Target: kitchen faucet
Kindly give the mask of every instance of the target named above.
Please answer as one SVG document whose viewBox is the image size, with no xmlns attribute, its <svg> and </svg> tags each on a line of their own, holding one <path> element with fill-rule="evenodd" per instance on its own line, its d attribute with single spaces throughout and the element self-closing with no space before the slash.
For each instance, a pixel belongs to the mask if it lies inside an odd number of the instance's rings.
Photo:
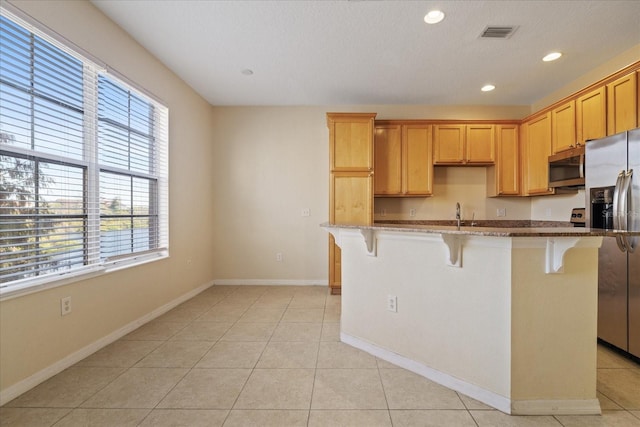
<svg viewBox="0 0 640 427">
<path fill-rule="evenodd" d="M 456 214 L 457 226 L 459 230 L 461 223 L 460 206 L 459 202 L 457 202 L 456 205 Z"/>
</svg>

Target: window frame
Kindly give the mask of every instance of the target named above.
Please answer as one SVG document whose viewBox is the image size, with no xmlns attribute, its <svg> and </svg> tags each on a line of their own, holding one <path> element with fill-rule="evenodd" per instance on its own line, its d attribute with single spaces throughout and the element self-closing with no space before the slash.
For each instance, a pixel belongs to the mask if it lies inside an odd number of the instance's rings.
<svg viewBox="0 0 640 427">
<path fill-rule="evenodd" d="M 85 228 L 82 239 L 85 262 L 81 266 L 67 270 L 39 275 L 2 283 L 0 289 L 0 301 L 94 277 L 103 274 L 160 260 L 169 257 L 169 234 L 168 143 L 168 109 L 162 101 L 65 39 L 38 23 L 10 4 L 3 3 L 0 7 L 0 15 L 29 32 L 32 44 L 36 36 L 82 63 L 82 80 L 84 113 L 82 117 L 82 142 L 83 150 L 82 159 L 71 160 L 67 157 L 0 142 L 0 152 L 4 155 L 39 162 L 48 162 L 82 169 L 84 173 L 83 217 Z M 148 158 L 150 169 L 149 173 L 125 170 L 98 163 L 98 105 L 100 101 L 99 76 L 104 76 L 111 82 L 150 105 L 154 115 L 154 126 L 150 136 L 153 141 Z M 100 177 L 101 173 L 116 173 L 134 179 L 138 177 L 154 183 L 155 191 L 149 190 L 148 210 L 149 232 L 157 236 L 157 244 L 153 248 L 105 258 L 101 257 L 100 230 L 102 217 L 100 206 Z M 131 218 L 135 217 L 131 207 Z"/>
</svg>

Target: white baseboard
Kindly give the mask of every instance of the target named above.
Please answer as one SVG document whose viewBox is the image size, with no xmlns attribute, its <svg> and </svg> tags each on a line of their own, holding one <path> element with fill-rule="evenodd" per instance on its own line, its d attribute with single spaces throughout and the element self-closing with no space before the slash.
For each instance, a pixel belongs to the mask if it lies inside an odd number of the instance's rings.
<svg viewBox="0 0 640 427">
<path fill-rule="evenodd" d="M 572 400 L 538 400 L 514 401 L 508 398 L 459 379 L 388 350 L 347 334 L 340 332 L 341 341 L 400 367 L 408 370 L 446 387 L 459 392 L 505 413 L 513 415 L 593 415 L 602 413 L 598 399 Z"/>
<path fill-rule="evenodd" d="M 362 350 L 379 358 L 401 367 L 446 387 L 464 394 L 508 414 L 511 413 L 511 401 L 507 398 L 439 371 L 383 348 L 341 332 L 340 337 L 342 342 Z"/>
<path fill-rule="evenodd" d="M 236 286 L 243 285 L 248 285 L 281 286 L 328 286 L 328 280 L 324 279 L 310 280 L 288 280 L 268 279 L 215 279 L 213 282 L 214 285 L 232 285 Z"/>
<path fill-rule="evenodd" d="M 5 389 L 0 391 L 0 406 L 3 405 L 57 374 L 124 336 L 143 325 L 156 318 L 212 286 L 214 282 L 209 282 L 179 297 L 109 334 L 73 353 L 17 383 L 10 386 Z"/>
<path fill-rule="evenodd" d="M 592 415 L 601 414 L 601 408 L 598 398 L 594 399 L 574 400 L 532 400 L 512 401 L 512 413 L 519 415 Z"/>
</svg>

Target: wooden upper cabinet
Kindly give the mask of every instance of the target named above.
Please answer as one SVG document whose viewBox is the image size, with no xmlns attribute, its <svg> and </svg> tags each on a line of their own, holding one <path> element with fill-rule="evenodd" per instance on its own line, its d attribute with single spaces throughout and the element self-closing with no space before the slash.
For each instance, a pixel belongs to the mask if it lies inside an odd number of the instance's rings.
<svg viewBox="0 0 640 427">
<path fill-rule="evenodd" d="M 374 151 L 375 163 L 374 188 L 375 195 L 402 195 L 402 126 L 398 124 L 394 125 L 375 125 Z"/>
<path fill-rule="evenodd" d="M 434 125 L 434 164 L 463 164 L 465 153 L 465 125 Z"/>
<path fill-rule="evenodd" d="M 552 137 L 552 152 L 557 153 L 568 149 L 575 148 L 577 142 L 576 133 L 576 121 L 575 100 L 572 100 L 556 108 L 551 111 Z"/>
<path fill-rule="evenodd" d="M 375 113 L 327 113 L 327 124 L 329 129 L 330 149 L 330 171 L 343 171 L 347 170 L 352 171 L 369 171 L 373 170 L 373 134 Z"/>
<path fill-rule="evenodd" d="M 493 164 L 495 160 L 495 126 L 491 124 L 436 124 L 434 127 L 434 164 L 439 165 L 473 164 L 488 165 Z"/>
<path fill-rule="evenodd" d="M 509 125 L 496 125 L 496 155 L 495 166 L 491 166 L 487 171 L 487 196 L 491 197 L 500 196 L 515 196 L 520 195 L 520 167 L 519 126 L 514 123 Z"/>
<path fill-rule="evenodd" d="M 477 124 L 472 125 L 466 125 L 466 141 L 465 159 L 466 163 L 471 163 L 490 164 L 495 162 L 495 125 Z"/>
<path fill-rule="evenodd" d="M 523 124 L 524 129 L 523 132 L 523 149 L 524 191 L 526 195 L 534 195 L 551 194 L 554 192 L 549 188 L 548 177 L 548 156 L 551 155 L 552 136 L 551 127 L 551 112 L 545 114 L 537 117 Z"/>
<path fill-rule="evenodd" d="M 430 125 L 412 124 L 402 126 L 403 158 L 403 183 L 402 190 L 404 195 L 411 196 L 427 196 L 432 195 L 433 175 L 433 155 L 432 130 Z"/>
<path fill-rule="evenodd" d="M 577 142 L 583 144 L 589 140 L 602 138 L 607 135 L 606 120 L 606 87 L 602 86 L 588 93 L 581 96 L 576 99 L 576 114 L 577 136 Z"/>
<path fill-rule="evenodd" d="M 638 73 L 634 72 L 612 82 L 606 86 L 607 96 L 607 135 L 611 135 L 636 128 L 640 122 L 638 106 L 638 99 L 640 95 L 638 91 Z"/>
<path fill-rule="evenodd" d="M 423 124 L 406 124 L 396 123 L 390 124 L 384 123 L 376 124 L 375 133 L 375 157 L 374 192 L 376 196 L 398 197 L 415 196 L 428 196 L 432 194 L 433 169 L 431 126 Z"/>
</svg>

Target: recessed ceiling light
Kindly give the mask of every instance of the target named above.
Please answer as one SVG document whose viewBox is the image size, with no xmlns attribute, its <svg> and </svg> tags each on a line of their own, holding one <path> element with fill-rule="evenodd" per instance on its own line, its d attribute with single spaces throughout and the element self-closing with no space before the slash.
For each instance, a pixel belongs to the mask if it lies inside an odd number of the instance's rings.
<svg viewBox="0 0 640 427">
<path fill-rule="evenodd" d="M 244 75 L 249 76 L 254 74 L 254 72 L 250 69 L 244 69 L 240 72 Z"/>
<path fill-rule="evenodd" d="M 490 84 L 487 84 L 481 88 L 481 91 L 486 92 L 493 91 L 495 88 L 495 86 Z"/>
<path fill-rule="evenodd" d="M 552 52 L 545 56 L 544 56 L 542 60 L 545 62 L 548 62 L 553 61 L 561 57 L 562 55 L 562 53 L 558 52 Z"/>
<path fill-rule="evenodd" d="M 432 10 L 425 15 L 424 20 L 427 24 L 436 24 L 440 22 L 444 19 L 445 15 L 442 11 L 438 10 Z"/>
</svg>

